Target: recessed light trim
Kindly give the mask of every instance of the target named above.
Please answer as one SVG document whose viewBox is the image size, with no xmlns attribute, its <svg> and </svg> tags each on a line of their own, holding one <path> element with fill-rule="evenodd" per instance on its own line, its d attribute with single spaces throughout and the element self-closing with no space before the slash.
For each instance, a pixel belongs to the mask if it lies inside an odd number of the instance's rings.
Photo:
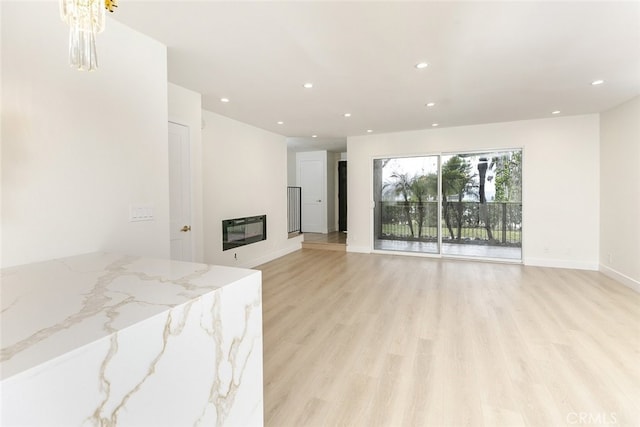
<svg viewBox="0 0 640 427">
<path fill-rule="evenodd" d="M 426 62 L 420 62 L 415 65 L 415 68 L 420 69 L 424 69 L 428 67 L 428 63 Z"/>
<path fill-rule="evenodd" d="M 229 98 L 223 97 L 224 98 L 220 98 L 220 102 L 225 103 L 226 103 L 230 102 Z"/>
<path fill-rule="evenodd" d="M 278 121 L 277 123 L 278 125 L 282 125 L 285 123 L 282 121 Z"/>
<path fill-rule="evenodd" d="M 591 82 L 591 85 L 595 85 L 594 86 L 603 84 L 604 82 L 604 80 L 598 79 L 599 80 L 595 80 Z"/>
<path fill-rule="evenodd" d="M 439 125 L 439 123 L 434 123 L 430 126 L 434 127 L 438 127 Z"/>
<path fill-rule="evenodd" d="M 318 136 L 319 135 L 314 135 L 316 134 L 312 135 L 312 138 L 317 138 Z"/>
<path fill-rule="evenodd" d="M 559 110 L 555 110 L 550 114 L 556 115 L 561 113 L 561 111 Z"/>
<path fill-rule="evenodd" d="M 426 107 L 432 107 L 436 105 L 435 102 L 430 102 L 426 104 L 425 103 Z"/>
<path fill-rule="evenodd" d="M 313 88 L 313 83 L 307 82 L 308 83 L 304 83 L 303 86 L 304 88 L 309 89 Z"/>
<path fill-rule="evenodd" d="M 373 131 L 372 129 L 369 129 L 365 132 L 370 133 L 374 132 Z"/>
<path fill-rule="evenodd" d="M 344 113 L 344 117 L 348 118 L 351 117 L 351 113 Z"/>
</svg>

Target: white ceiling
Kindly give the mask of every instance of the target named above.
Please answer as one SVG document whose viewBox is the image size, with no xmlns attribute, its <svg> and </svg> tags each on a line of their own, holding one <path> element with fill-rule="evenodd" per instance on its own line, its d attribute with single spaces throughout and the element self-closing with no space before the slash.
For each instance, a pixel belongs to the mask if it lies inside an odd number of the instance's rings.
<svg viewBox="0 0 640 427">
<path fill-rule="evenodd" d="M 434 122 L 444 127 L 550 117 L 553 109 L 567 115 L 601 112 L 640 94 L 640 2 L 393 2 L 292 2 L 147 1 L 123 0 L 112 17 L 168 45 L 169 81 L 203 94 L 204 109 L 289 137 L 289 145 L 295 149 L 326 148 L 337 151 L 345 150 L 347 136 L 366 134 L 369 128 L 375 133 L 429 128 Z M 430 64 L 426 69 L 415 69 L 415 64 L 424 60 Z M 591 86 L 594 79 L 605 79 L 604 85 Z M 303 89 L 304 82 L 313 82 L 313 89 Z M 425 107 L 426 102 L 436 102 L 436 107 Z M 230 103 L 220 103 L 222 97 L 230 98 Z"/>
</svg>

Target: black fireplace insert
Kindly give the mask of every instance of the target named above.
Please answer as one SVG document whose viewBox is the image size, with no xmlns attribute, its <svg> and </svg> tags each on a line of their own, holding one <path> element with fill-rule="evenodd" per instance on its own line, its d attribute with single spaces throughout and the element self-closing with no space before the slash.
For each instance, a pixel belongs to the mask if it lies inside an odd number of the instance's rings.
<svg viewBox="0 0 640 427">
<path fill-rule="evenodd" d="M 235 248 L 267 239 L 267 230 L 266 215 L 222 220 L 223 238 L 223 251 Z"/>
</svg>

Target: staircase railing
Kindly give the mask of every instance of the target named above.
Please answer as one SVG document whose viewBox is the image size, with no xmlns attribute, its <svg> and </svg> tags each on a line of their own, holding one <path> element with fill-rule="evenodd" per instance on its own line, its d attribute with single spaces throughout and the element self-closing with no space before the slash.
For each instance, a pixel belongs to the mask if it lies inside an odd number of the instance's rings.
<svg viewBox="0 0 640 427">
<path fill-rule="evenodd" d="M 301 227 L 302 201 L 301 197 L 302 187 L 293 187 L 289 186 L 287 190 L 288 218 L 288 233 L 302 232 Z"/>
</svg>

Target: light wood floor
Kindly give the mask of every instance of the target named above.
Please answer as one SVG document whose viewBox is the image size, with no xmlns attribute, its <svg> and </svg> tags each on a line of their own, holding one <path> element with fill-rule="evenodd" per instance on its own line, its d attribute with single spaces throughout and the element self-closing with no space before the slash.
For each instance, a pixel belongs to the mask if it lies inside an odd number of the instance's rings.
<svg viewBox="0 0 640 427">
<path fill-rule="evenodd" d="M 342 232 L 332 232 L 327 234 L 315 233 L 304 233 L 304 240 L 302 243 L 302 248 L 306 249 L 329 250 L 346 252 L 346 242 L 347 234 Z"/>
<path fill-rule="evenodd" d="M 320 243 L 324 243 L 341 244 L 346 245 L 347 234 L 343 232 L 334 231 L 326 234 L 320 233 L 304 233 L 304 242 Z"/>
<path fill-rule="evenodd" d="M 302 250 L 258 267 L 263 271 L 265 426 L 487 426 L 640 425 L 640 295 L 596 272 L 526 267 L 515 265 L 308 250 Z"/>
</svg>

